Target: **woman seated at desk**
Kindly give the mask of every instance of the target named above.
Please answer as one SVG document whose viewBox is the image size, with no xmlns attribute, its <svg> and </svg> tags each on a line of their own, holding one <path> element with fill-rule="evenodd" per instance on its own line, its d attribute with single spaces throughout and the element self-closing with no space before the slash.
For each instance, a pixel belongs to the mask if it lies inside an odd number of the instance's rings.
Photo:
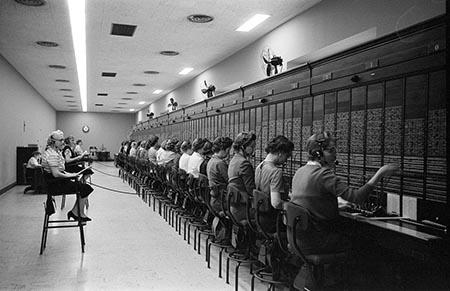
<svg viewBox="0 0 450 291">
<path fill-rule="evenodd" d="M 336 222 L 339 215 L 337 197 L 341 197 L 349 202 L 360 203 L 366 200 L 379 181 L 384 177 L 388 177 L 398 170 L 398 166 L 393 164 L 383 165 L 376 173 L 365 185 L 358 189 L 350 188 L 347 184 L 334 174 L 333 169 L 336 159 L 336 139 L 328 132 L 323 132 L 311 136 L 307 141 L 306 149 L 309 155 L 309 159 L 306 165 L 298 169 L 293 178 L 292 187 L 292 194 L 291 201 L 296 204 L 304 207 L 309 211 L 311 224 L 308 232 L 308 236 L 300 238 L 300 246 L 305 254 L 316 253 L 324 253 L 342 251 L 346 250 L 350 248 L 350 242 L 343 236 L 335 231 L 337 224 Z"/>
<path fill-rule="evenodd" d="M 268 198 L 270 202 L 269 211 L 260 214 L 261 226 L 267 232 L 272 233 L 276 232 L 276 221 L 277 213 L 276 209 L 282 209 L 282 201 L 287 199 L 287 193 L 285 193 L 285 186 L 283 180 L 283 173 L 281 167 L 292 154 L 295 145 L 286 137 L 280 135 L 270 141 L 265 150 L 267 154 L 266 158 L 255 168 L 255 177 L 256 189 L 268 195 Z"/>
<path fill-rule="evenodd" d="M 75 141 L 73 136 L 68 136 L 65 140 L 65 144 L 66 144 L 63 149 L 63 154 L 65 161 L 65 167 L 67 172 L 75 173 L 85 168 L 84 167 L 83 162 L 88 161 L 87 158 L 89 157 L 89 153 L 86 151 L 81 154 L 83 155 L 77 155 L 74 150 L 75 148 Z M 87 169 L 84 173 L 84 176 L 91 175 L 94 173 L 91 169 Z"/>
<path fill-rule="evenodd" d="M 67 214 L 68 219 L 72 218 L 76 220 L 88 221 L 92 220 L 86 216 L 84 209 L 86 205 L 88 195 L 94 190 L 90 185 L 84 184 L 78 181 L 73 181 L 65 178 L 75 178 L 79 175 L 75 173 L 69 173 L 65 171 L 65 160 L 61 154 L 61 149 L 64 144 L 64 135 L 62 131 L 58 130 L 51 133 L 47 141 L 47 147 L 42 157 L 42 165 L 48 186 L 48 193 L 51 195 L 73 194 L 79 191 L 81 198 L 77 200 L 71 210 Z"/>
</svg>

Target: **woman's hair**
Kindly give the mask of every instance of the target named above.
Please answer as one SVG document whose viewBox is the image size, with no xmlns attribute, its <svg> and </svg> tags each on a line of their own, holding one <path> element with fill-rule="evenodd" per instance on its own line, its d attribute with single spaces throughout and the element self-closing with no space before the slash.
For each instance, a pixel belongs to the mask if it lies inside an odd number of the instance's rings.
<svg viewBox="0 0 450 291">
<path fill-rule="evenodd" d="M 285 136 L 279 135 L 270 141 L 268 145 L 267 145 L 265 149 L 266 153 L 271 153 L 273 154 L 278 153 L 282 153 L 289 154 L 293 152 L 294 146 L 293 142 L 292 142 L 287 138 Z"/>
<path fill-rule="evenodd" d="M 213 141 L 213 145 L 212 149 L 214 153 L 217 153 L 222 150 L 225 150 L 231 147 L 233 143 L 233 141 L 231 138 L 227 137 L 218 137 Z"/>
<path fill-rule="evenodd" d="M 176 144 L 177 146 L 178 140 L 175 138 L 171 138 L 173 139 L 168 139 L 165 145 L 165 150 L 175 152 Z"/>
<path fill-rule="evenodd" d="M 159 138 L 158 136 L 153 135 L 149 138 L 148 142 L 150 146 L 151 147 L 156 146 L 154 145 L 158 142 Z"/>
<path fill-rule="evenodd" d="M 190 141 L 188 140 L 186 140 L 182 142 L 181 147 L 181 151 L 184 152 L 185 152 L 192 148 L 192 145 Z"/>
<path fill-rule="evenodd" d="M 83 142 L 82 141 L 81 139 L 80 139 L 79 138 L 76 142 L 77 145 Z"/>
<path fill-rule="evenodd" d="M 198 152 L 199 150 L 203 148 L 204 145 L 207 140 L 208 139 L 201 138 L 197 138 L 193 141 L 192 145 L 192 149 L 194 152 Z"/>
<path fill-rule="evenodd" d="M 34 151 L 32 155 L 33 156 L 41 155 L 42 154 L 38 151 Z"/>
<path fill-rule="evenodd" d="M 250 132 L 242 132 L 237 135 L 235 140 L 233 144 L 233 148 L 236 152 L 242 149 L 245 149 L 249 144 L 250 146 L 251 142 L 256 140 L 256 136 L 254 133 Z"/>
<path fill-rule="evenodd" d="M 331 142 L 336 140 L 336 139 L 330 132 L 326 131 L 318 133 L 317 133 L 308 138 L 306 145 L 306 149 L 309 155 L 309 159 L 312 160 L 319 160 L 323 155 L 323 150 L 327 148 L 330 143 Z"/>
<path fill-rule="evenodd" d="M 180 150 L 183 143 L 184 142 L 180 140 L 180 142 L 179 140 L 175 147 L 175 151 L 176 153 L 180 153 Z"/>
<path fill-rule="evenodd" d="M 64 139 L 64 134 L 61 130 L 57 130 L 50 133 L 50 134 L 47 140 L 47 148 L 48 146 L 52 146 L 54 145 L 56 140 Z"/>
<path fill-rule="evenodd" d="M 208 155 L 212 154 L 212 151 L 213 145 L 209 140 L 205 139 L 205 142 L 203 146 L 199 152 L 203 155 Z"/>
<path fill-rule="evenodd" d="M 74 139 L 75 138 L 71 135 L 70 135 L 66 137 L 64 141 L 66 145 L 70 145 L 70 141 Z"/>
</svg>

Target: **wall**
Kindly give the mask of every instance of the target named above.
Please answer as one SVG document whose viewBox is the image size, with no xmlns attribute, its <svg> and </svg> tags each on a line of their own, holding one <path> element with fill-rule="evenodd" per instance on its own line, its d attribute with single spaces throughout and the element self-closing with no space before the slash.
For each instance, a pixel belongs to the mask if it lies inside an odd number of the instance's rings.
<svg viewBox="0 0 450 291">
<path fill-rule="evenodd" d="M 107 151 L 111 151 L 111 155 L 119 150 L 121 142 L 126 139 L 131 128 L 135 122 L 135 118 L 134 114 L 110 113 L 93 113 L 71 112 L 57 112 L 56 117 L 56 127 L 64 132 L 65 136 L 72 135 L 77 139 L 81 139 L 83 142 L 83 148 L 88 151 L 90 146 L 96 146 L 99 150 L 103 144 Z M 85 125 L 89 126 L 90 129 L 88 133 L 83 133 L 81 128 Z"/>
<path fill-rule="evenodd" d="M 0 147 L 3 153 L 0 157 L 0 190 L 16 182 L 16 147 L 31 144 L 38 144 L 41 150 L 45 147 L 46 139 L 49 133 L 55 128 L 56 122 L 56 112 L 36 90 L 0 55 L 0 118 L 1 122 L 0 143 Z"/>
<path fill-rule="evenodd" d="M 324 0 L 315 6 L 287 22 L 252 44 L 199 75 L 190 81 L 150 105 L 149 109 L 157 116 L 166 109 L 170 98 L 174 98 L 181 105 L 194 103 L 205 98 L 200 89 L 204 87 L 203 80 L 214 84 L 218 90 L 231 90 L 239 87 L 239 85 L 252 83 L 265 77 L 261 60 L 261 51 L 268 47 L 278 55 L 282 56 L 285 64 L 289 61 L 331 45 L 339 41 L 367 31 L 373 31 L 377 32 L 371 35 L 372 38 L 377 38 L 412 25 L 445 13 L 445 0 L 424 1 L 420 0 L 380 0 L 376 1 L 368 0 Z M 137 121 L 146 120 L 145 113 L 137 117 Z M 148 108 L 144 108 L 144 113 L 148 112 Z"/>
</svg>

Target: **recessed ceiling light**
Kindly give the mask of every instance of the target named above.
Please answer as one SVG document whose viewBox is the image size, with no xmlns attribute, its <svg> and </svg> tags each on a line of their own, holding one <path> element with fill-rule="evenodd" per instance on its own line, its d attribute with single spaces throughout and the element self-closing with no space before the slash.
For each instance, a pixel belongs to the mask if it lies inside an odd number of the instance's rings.
<svg viewBox="0 0 450 291">
<path fill-rule="evenodd" d="M 126 94 L 138 94 L 138 92 L 133 91 L 130 91 L 126 92 Z"/>
<path fill-rule="evenodd" d="M 102 72 L 102 76 L 105 77 L 115 77 L 117 73 L 113 72 Z"/>
<path fill-rule="evenodd" d="M 140 83 L 134 83 L 133 86 L 136 86 L 141 87 L 146 86 L 146 84 Z"/>
<path fill-rule="evenodd" d="M 117 104 L 121 105 L 125 105 L 129 103 L 121 102 L 120 102 Z"/>
<path fill-rule="evenodd" d="M 37 41 L 36 44 L 40 45 L 38 46 L 49 47 L 58 47 L 58 44 L 56 42 L 46 41 Z"/>
<path fill-rule="evenodd" d="M 134 112 L 136 110 L 132 108 L 128 110 L 131 112 Z"/>
<path fill-rule="evenodd" d="M 111 34 L 111 35 L 122 36 L 126 36 L 131 37 L 133 36 L 137 26 L 135 25 L 120 24 L 112 23 Z"/>
<path fill-rule="evenodd" d="M 137 104 L 142 105 L 146 103 L 145 101 L 141 101 Z"/>
<path fill-rule="evenodd" d="M 124 97 L 120 99 L 124 100 L 132 100 L 132 98 L 128 97 Z"/>
<path fill-rule="evenodd" d="M 192 14 L 194 15 L 190 15 L 186 18 L 191 22 L 196 23 L 204 23 L 211 22 L 214 18 L 212 16 L 200 14 Z"/>
<path fill-rule="evenodd" d="M 43 0 L 14 0 L 18 3 L 27 6 L 41 6 L 45 5 L 46 2 Z"/>
<path fill-rule="evenodd" d="M 68 107 L 78 107 L 78 105 L 68 105 Z"/>
<path fill-rule="evenodd" d="M 188 68 L 185 68 L 181 71 L 178 73 L 181 75 L 185 75 L 189 73 L 194 69 L 192 68 L 186 67 Z"/>
<path fill-rule="evenodd" d="M 69 98 L 73 98 L 75 96 L 71 95 L 63 95 L 63 97 Z"/>
<path fill-rule="evenodd" d="M 105 97 L 103 96 L 108 96 L 108 93 L 97 93 L 97 96 L 102 96 Z"/>
<path fill-rule="evenodd" d="M 153 93 L 154 94 L 159 94 L 163 91 L 160 89 L 156 89 L 158 90 L 154 90 Z"/>
<path fill-rule="evenodd" d="M 150 70 L 146 71 L 143 72 L 146 74 L 158 74 L 161 72 Z"/>
<path fill-rule="evenodd" d="M 237 27 L 236 31 L 247 32 L 251 30 L 264 21 L 271 16 L 269 15 L 259 14 L 255 14 L 253 17 L 248 20 L 238 28 Z"/>
<path fill-rule="evenodd" d="M 76 101 L 74 100 L 67 100 L 64 102 L 69 103 L 76 103 Z"/>
<path fill-rule="evenodd" d="M 71 82 L 69 80 L 61 79 L 56 79 L 55 82 L 59 82 L 66 83 Z"/>
<path fill-rule="evenodd" d="M 179 52 L 175 51 L 165 50 L 167 51 L 161 51 L 160 54 L 166 56 L 175 56 L 179 55 Z"/>
<path fill-rule="evenodd" d="M 95 103 L 95 106 L 99 107 L 104 105 L 105 104 L 99 103 Z"/>
<path fill-rule="evenodd" d="M 64 88 L 58 90 L 62 91 L 72 91 L 72 89 Z"/>
<path fill-rule="evenodd" d="M 50 68 L 59 69 L 64 69 L 67 67 L 63 65 L 49 65 Z"/>
<path fill-rule="evenodd" d="M 113 108 L 119 109 L 123 109 L 125 107 L 120 106 L 116 106 Z"/>
</svg>

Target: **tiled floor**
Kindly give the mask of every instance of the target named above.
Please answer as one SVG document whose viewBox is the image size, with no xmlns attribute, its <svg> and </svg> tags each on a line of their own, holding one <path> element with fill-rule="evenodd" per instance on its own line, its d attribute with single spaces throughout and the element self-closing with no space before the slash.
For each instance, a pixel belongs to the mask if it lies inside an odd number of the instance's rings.
<svg viewBox="0 0 450 291">
<path fill-rule="evenodd" d="M 111 163 L 94 163 L 94 168 L 98 170 L 92 178 L 92 183 L 127 192 L 131 194 L 121 194 L 98 188 L 91 194 L 88 215 L 94 220 L 86 226 L 86 251 L 82 255 L 80 244 L 78 228 L 49 230 L 47 247 L 43 255 L 39 255 L 40 242 L 43 219 L 43 207 L 44 195 L 22 194 L 24 186 L 17 186 L 0 196 L 0 289 L 13 290 L 234 290 L 234 275 L 230 275 L 231 286 L 217 276 L 217 252 L 212 255 L 212 269 L 207 269 L 204 257 L 204 242 L 202 242 L 202 256 L 193 250 L 193 245 L 188 245 L 162 217 L 148 207 L 140 198 L 133 194 L 131 189 L 116 176 L 118 171 Z M 250 290 L 250 279 L 248 269 L 243 268 L 240 275 L 239 290 Z M 64 217 L 73 204 L 73 197 L 69 196 L 64 210 L 58 209 L 53 218 Z M 267 290 L 265 286 L 256 284 L 256 290 Z M 57 203 L 60 208 L 61 197 L 57 197 Z"/>
</svg>

